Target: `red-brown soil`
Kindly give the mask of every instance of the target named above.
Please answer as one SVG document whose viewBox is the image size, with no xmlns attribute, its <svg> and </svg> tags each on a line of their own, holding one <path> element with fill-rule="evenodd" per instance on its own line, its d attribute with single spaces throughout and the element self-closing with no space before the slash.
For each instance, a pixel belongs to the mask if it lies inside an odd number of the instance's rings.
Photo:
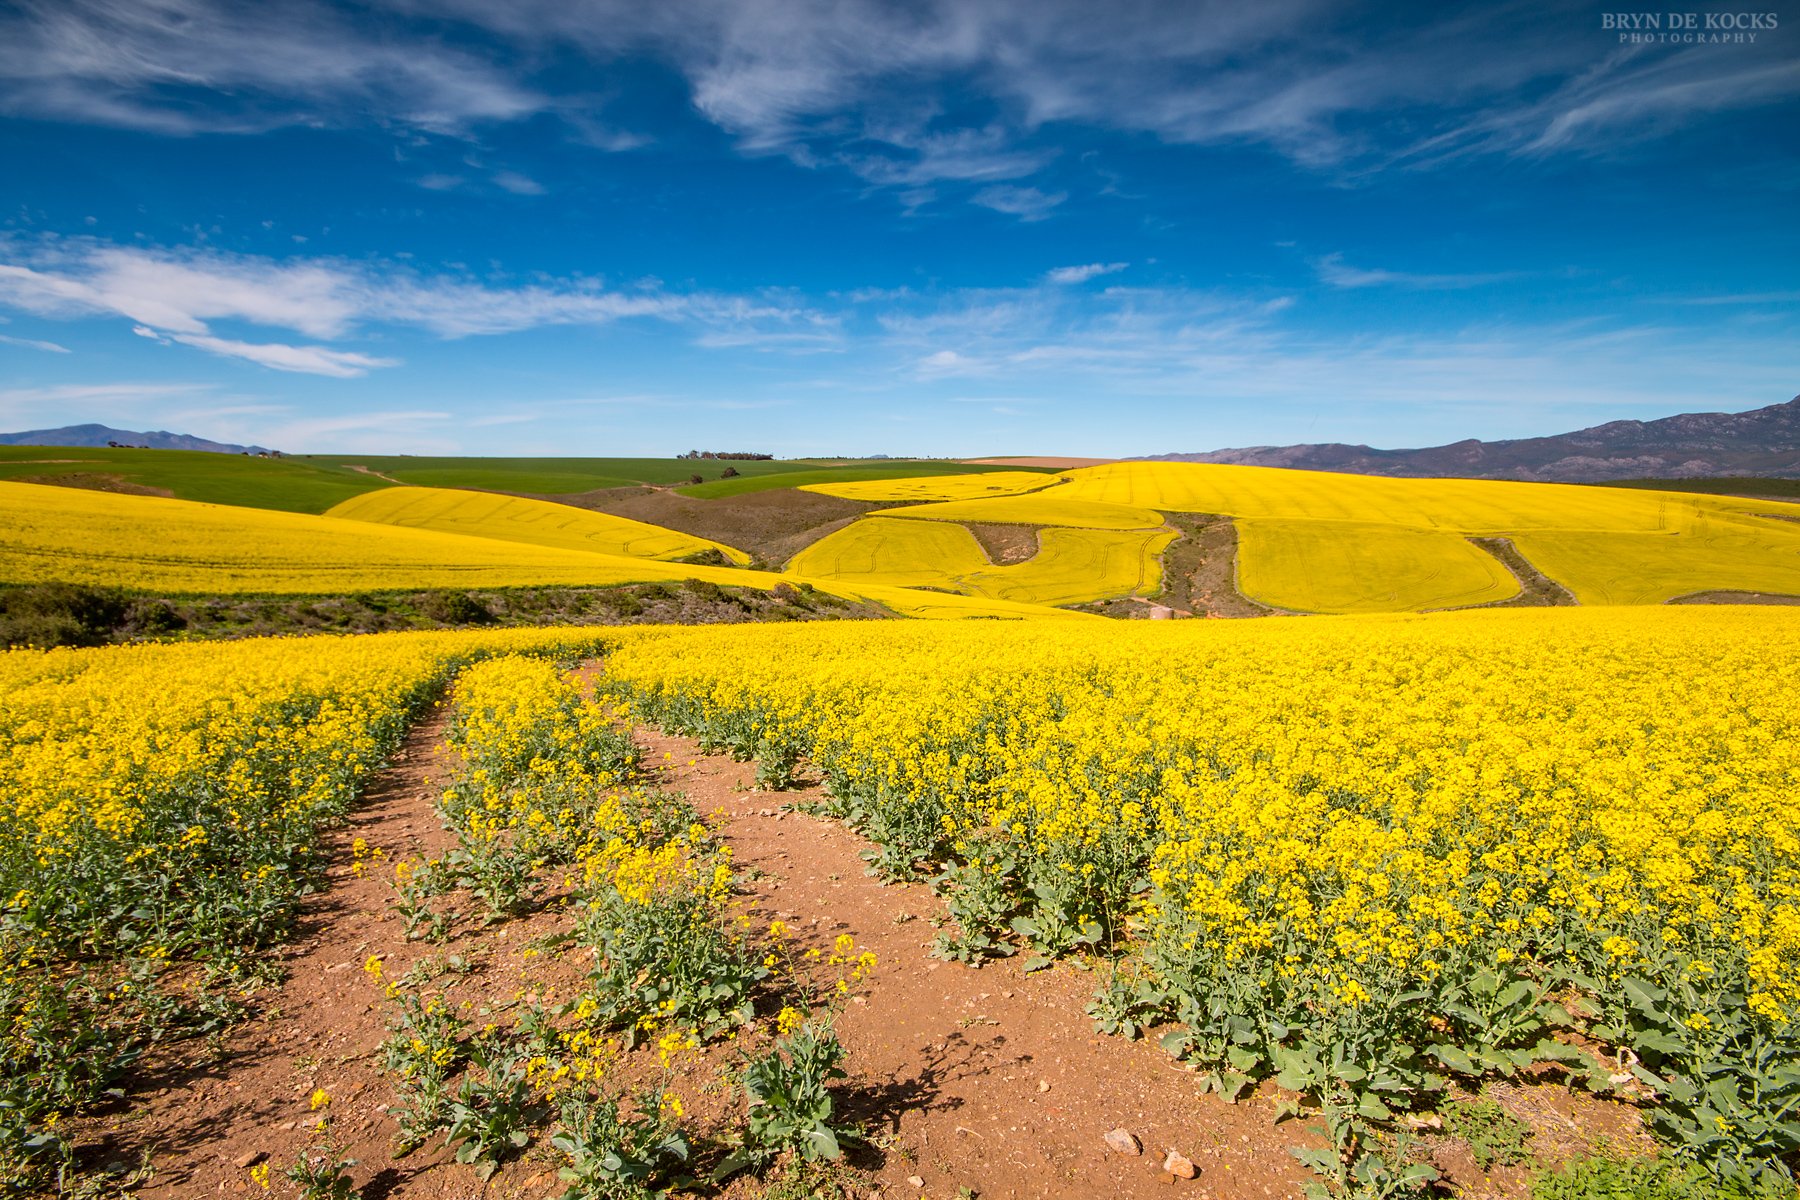
<svg viewBox="0 0 1800 1200">
<path fill-rule="evenodd" d="M 1163 591 L 1160 599 L 1179 615 L 1229 618 L 1265 616 L 1279 612 L 1243 596 L 1237 586 L 1237 563 L 1238 541 L 1236 526 L 1230 517 L 1212 514 L 1170 513 L 1165 516 L 1180 534 L 1163 554 Z"/>
<path fill-rule="evenodd" d="M 963 523 L 981 546 L 991 563 L 995 565 L 1011 565 L 1031 560 L 1040 551 L 1039 527 L 1027 525 L 988 523 Z"/>
<path fill-rule="evenodd" d="M 753 766 L 699 753 L 691 740 L 642 729 L 647 761 L 661 786 L 682 791 L 730 844 L 754 922 L 788 921 L 800 946 L 828 947 L 845 932 L 880 962 L 838 1021 L 851 1078 L 839 1086 L 840 1114 L 861 1123 L 869 1137 L 835 1178 L 857 1196 L 955 1197 L 961 1187 L 991 1198 L 1191 1195 L 1219 1200 L 1295 1195 L 1308 1176 L 1285 1148 L 1310 1136 L 1297 1120 L 1278 1126 L 1271 1088 L 1233 1105 L 1199 1091 L 1197 1077 L 1150 1044 L 1096 1034 L 1083 1008 L 1098 981 L 1076 964 L 1025 974 L 1015 959 L 973 968 L 932 958 L 928 949 L 946 911 L 923 884 L 882 885 L 863 872 L 863 839 L 838 823 L 786 810 L 806 795 L 755 791 Z M 469 1006 L 470 1022 L 501 1021 L 521 997 L 566 995 L 580 962 L 539 954 L 532 941 L 570 926 L 556 896 L 530 916 L 489 926 L 465 917 L 446 946 L 407 941 L 391 908 L 391 864 L 407 854 L 440 854 L 450 843 L 431 806 L 449 776 L 441 714 L 417 726 L 346 827 L 330 836 L 330 886 L 305 904 L 297 935 L 284 951 L 285 983 L 254 1000 L 258 1016 L 227 1034 L 210 1055 L 193 1044 L 141 1072 L 128 1113 L 86 1119 L 77 1133 L 96 1165 L 151 1154 L 156 1173 L 143 1197 L 261 1196 L 251 1168 L 272 1165 L 274 1195 L 291 1194 L 280 1173 L 317 1140 L 307 1099 L 319 1087 L 332 1096 L 327 1112 L 364 1198 L 556 1197 L 556 1159 L 543 1137 L 484 1186 L 433 1139 L 403 1159 L 394 1156 L 393 1092 L 379 1053 L 392 1009 L 362 967 L 375 954 L 392 980 L 427 959 L 460 956 L 468 971 L 437 983 Z M 1626 1141 L 1637 1124 L 1634 1111 L 1545 1087 L 1499 1089 L 1497 1099 L 1538 1130 L 1543 1158 L 1553 1162 L 1602 1134 Z M 692 1064 L 682 1084 L 695 1123 L 723 1128 L 733 1100 L 715 1077 L 734 1052 L 720 1046 Z M 1430 1138 L 1437 1162 L 1471 1194 L 1523 1197 L 1524 1171 L 1481 1176 L 1457 1142 Z M 1160 1169 L 1171 1146 L 1201 1167 L 1197 1181 L 1177 1181 Z M 1118 1126 L 1142 1139 L 1142 1156 L 1117 1154 L 1101 1139 Z M 722 1193 L 730 1199 L 760 1195 L 761 1184 L 740 1175 Z M 356 869 L 355 839 L 386 857 Z M 466 895 L 450 903 L 472 914 Z"/>
<path fill-rule="evenodd" d="M 538 498 L 614 514 L 721 542 L 751 554 L 762 565 L 778 569 L 800 550 L 878 506 L 788 487 L 742 494 L 723 501 L 686 497 L 669 488 L 633 487 Z"/>
</svg>

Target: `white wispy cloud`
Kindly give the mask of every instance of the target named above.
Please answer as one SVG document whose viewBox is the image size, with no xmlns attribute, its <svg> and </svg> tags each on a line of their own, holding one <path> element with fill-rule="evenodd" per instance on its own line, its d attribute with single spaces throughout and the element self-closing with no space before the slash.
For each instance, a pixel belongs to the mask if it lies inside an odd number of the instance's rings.
<svg viewBox="0 0 1800 1200">
<path fill-rule="evenodd" d="M 1467 436 L 1502 437 L 1550 433 L 1628 414 L 1739 409 L 1784 398 L 1794 392 L 1791 344 L 1800 328 L 1743 331 L 1663 322 L 1473 323 L 1461 327 L 1390 335 L 1320 335 L 1292 322 L 1282 299 L 1180 288 L 1111 288 L 1073 298 L 1066 288 L 1046 282 L 1032 288 L 967 290 L 923 298 L 880 317 L 881 340 L 901 390 L 938 387 L 961 380 L 1043 396 L 1061 407 L 1057 428 L 1092 430 L 1095 452 L 1130 453 L 1209 449 L 1250 443 L 1373 439 L 1378 444 L 1428 445 Z M 1106 397 L 1104 424 L 1084 417 L 1092 397 Z M 1413 433 L 1395 437 L 1395 422 Z"/>
<path fill-rule="evenodd" d="M 376 357 L 354 352 L 338 351 L 315 345 L 298 346 L 280 343 L 253 343 L 199 334 L 170 333 L 165 335 L 139 325 L 132 332 L 152 340 L 189 346 L 223 357 L 242 359 L 277 370 L 344 378 L 364 376 L 370 369 L 399 365 L 397 359 Z"/>
<path fill-rule="evenodd" d="M 397 35 L 391 20 L 354 19 L 335 6 L 312 0 L 246 5 L 223 0 L 23 0 L 0 18 L 0 106 L 15 112 L 171 133 L 254 132 L 290 125 L 351 124 L 374 116 L 437 132 L 459 133 L 483 122 L 515 120 L 544 109 L 551 101 L 511 72 L 422 32 Z"/>
<path fill-rule="evenodd" d="M 517 195 L 537 196 L 545 194 L 546 189 L 542 184 L 531 178 L 515 171 L 504 170 L 496 173 L 493 177 L 494 184 L 504 190 Z"/>
<path fill-rule="evenodd" d="M 1342 289 L 1355 289 L 1375 287 L 1394 287 L 1424 290 L 1454 290 L 1478 287 L 1520 278 L 1521 272 L 1457 273 L 1415 273 L 1376 268 L 1358 268 L 1345 263 L 1341 254 L 1333 253 L 1316 260 L 1313 265 L 1321 281 L 1330 286 Z"/>
<path fill-rule="evenodd" d="M 643 144 L 646 133 L 620 130 L 606 115 L 607 99 L 539 68 L 570 52 L 599 74 L 630 57 L 664 61 L 685 78 L 695 112 L 732 134 L 746 154 L 782 154 L 807 167 L 836 167 L 914 198 L 934 185 L 1029 219 L 1046 208 L 990 189 L 1038 177 L 1057 159 L 1049 129 L 1069 125 L 1135 133 L 1172 143 L 1267 146 L 1308 167 L 1349 171 L 1427 165 L 1470 154 L 1590 153 L 1800 95 L 1800 65 L 1775 33 L 1743 46 L 1616 46 L 1589 7 L 1578 3 L 1454 5 L 1394 20 L 1323 0 L 1127 0 L 1099 7 L 1088 0 L 927 0 L 911 5 L 878 0 L 671 0 L 653 5 L 621 0 L 387 0 L 362 18 L 319 0 L 250 5 L 221 0 L 22 0 L 0 12 L 0 112 L 179 133 L 375 123 L 466 137 L 486 125 L 554 113 L 584 142 L 612 152 Z M 529 195 L 537 181 L 500 171 L 492 185 Z"/>
<path fill-rule="evenodd" d="M 1116 262 L 1112 263 L 1093 263 L 1055 268 L 1047 272 L 1045 278 L 1049 283 L 1068 285 L 1080 284 L 1094 278 L 1123 271 L 1131 265 L 1127 262 Z"/>
<path fill-rule="evenodd" d="M 1067 192 L 1048 193 L 1036 187 L 1007 185 L 993 185 L 976 192 L 970 199 L 974 204 L 1018 217 L 1026 221 L 1042 220 L 1067 199 Z"/>
<path fill-rule="evenodd" d="M 374 326 L 398 326 L 449 338 L 500 334 L 557 325 L 602 325 L 626 319 L 653 319 L 689 329 L 698 345 L 820 349 L 835 338 L 839 319 L 790 294 L 771 292 L 757 295 L 608 288 L 597 280 L 581 279 L 503 287 L 460 276 L 431 275 L 390 264 L 368 264 L 326 259 L 283 262 L 257 256 L 123 247 L 87 238 L 36 241 L 0 240 L 0 303 L 49 318 L 123 317 L 143 336 L 284 371 L 348 378 L 396 364 L 398 360 L 347 347 L 230 337 L 212 327 L 221 320 L 298 333 L 319 342 L 340 342 Z"/>
<path fill-rule="evenodd" d="M 143 420 L 147 413 L 163 413 L 173 410 L 200 409 L 220 399 L 216 387 L 203 383 L 128 381 L 109 381 L 26 387 L 0 388 L 0 426 L 8 429 L 55 428 L 75 422 L 97 421 L 132 428 L 150 428 Z"/>
<path fill-rule="evenodd" d="M 0 343 L 29 349 L 62 354 L 72 353 L 68 348 L 57 343 L 43 340 L 23 338 L 7 335 L 0 335 Z"/>
</svg>

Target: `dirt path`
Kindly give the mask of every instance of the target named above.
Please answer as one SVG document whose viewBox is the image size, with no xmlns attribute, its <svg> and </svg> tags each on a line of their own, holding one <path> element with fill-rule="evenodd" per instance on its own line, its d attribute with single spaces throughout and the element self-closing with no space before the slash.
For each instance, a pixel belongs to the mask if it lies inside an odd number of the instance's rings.
<svg viewBox="0 0 1800 1200">
<path fill-rule="evenodd" d="M 886 1149 L 875 1175 L 885 1195 L 919 1195 L 909 1177 L 921 1178 L 930 1197 L 952 1197 L 965 1186 L 985 1197 L 1167 1196 L 1175 1181 L 1161 1170 L 1165 1150 L 1175 1147 L 1201 1167 L 1198 1181 L 1175 1185 L 1192 1195 L 1225 1198 L 1296 1195 L 1307 1174 L 1283 1148 L 1301 1135 L 1296 1124 L 1274 1129 L 1272 1105 L 1255 1099 L 1235 1106 L 1199 1093 L 1195 1077 L 1153 1046 L 1096 1034 L 1084 1009 L 1097 981 L 1092 974 L 1066 967 L 1026 975 L 1013 960 L 974 969 L 930 957 L 928 949 L 944 907 L 923 884 L 883 885 L 865 874 L 860 852 L 868 843 L 839 824 L 780 809 L 805 794 L 753 792 L 754 766 L 702 754 L 690 739 L 644 730 L 650 763 L 666 762 L 665 785 L 685 791 L 701 813 L 719 812 L 737 865 L 755 877 L 749 885 L 763 919 L 781 917 L 822 946 L 844 932 L 881 959 L 867 1003 L 851 1005 L 840 1026 L 853 1076 L 845 1106 L 870 1123 Z M 1109 1151 L 1102 1137 L 1119 1126 L 1143 1140 L 1142 1156 Z"/>
<path fill-rule="evenodd" d="M 646 729 L 637 733 L 657 783 L 685 794 L 729 842 L 756 919 L 788 921 L 801 945 L 826 949 L 845 932 L 881 963 L 839 1022 L 852 1077 L 838 1088 L 840 1113 L 868 1130 L 872 1142 L 851 1155 L 856 1196 L 955 1198 L 964 1187 L 984 1197 L 1131 1197 L 1184 1194 L 1216 1200 L 1296 1195 L 1308 1176 L 1285 1148 L 1308 1137 L 1298 1121 L 1277 1127 L 1273 1102 L 1259 1093 L 1234 1106 L 1199 1092 L 1196 1077 L 1151 1045 L 1097 1034 L 1084 1010 L 1097 979 L 1070 965 L 1026 975 L 1014 959 L 974 969 L 929 955 L 944 906 L 923 884 L 882 885 L 864 873 L 865 840 L 838 823 L 786 810 L 807 794 L 756 792 L 753 766 L 702 754 L 691 740 Z M 442 710 L 416 726 L 346 826 L 328 837 L 329 885 L 303 905 L 296 935 L 282 951 L 286 982 L 252 1001 L 260 1015 L 208 1047 L 191 1041 L 138 1073 L 129 1111 L 83 1119 L 78 1141 L 96 1146 L 90 1163 L 132 1163 L 148 1150 L 157 1173 L 138 1193 L 149 1198 L 265 1195 L 252 1170 L 271 1167 L 274 1196 L 294 1194 L 280 1174 L 319 1141 L 308 1099 L 323 1088 L 340 1154 L 353 1159 L 361 1199 L 469 1200 L 557 1197 L 556 1157 L 544 1136 L 484 1185 L 436 1139 L 396 1160 L 393 1083 L 380 1058 L 392 1009 L 362 969 L 370 955 L 381 957 L 388 979 L 455 955 L 459 968 L 435 983 L 475 1026 L 504 1016 L 520 997 L 563 995 L 579 979 L 579 962 L 542 957 L 532 942 L 568 927 L 570 914 L 553 900 L 525 917 L 484 926 L 466 903 L 449 943 L 409 942 L 392 906 L 391 865 L 403 856 L 440 854 L 451 842 L 433 807 L 449 776 Z M 1531 1097 L 1522 1092 L 1509 1107 L 1532 1120 L 1541 1142 L 1575 1128 L 1565 1095 Z M 693 1098 L 707 1124 L 728 1120 L 729 1094 L 702 1078 Z M 1482 1195 L 1520 1196 L 1525 1178 L 1481 1178 L 1471 1165 L 1455 1174 Z M 1198 1180 L 1180 1182 L 1161 1169 L 1170 1147 L 1199 1165 Z M 1118 1154 L 1102 1139 L 1117 1127 L 1142 1139 L 1141 1155 Z M 1617 1114 L 1575 1112 L 1615 1136 L 1630 1133 Z M 760 1195 L 756 1181 L 740 1175 L 723 1194 L 734 1200 Z M 732 1054 L 716 1047 L 706 1077 Z"/>
<path fill-rule="evenodd" d="M 1568 589 L 1545 575 L 1520 552 L 1510 538 L 1470 536 L 1468 541 L 1486 551 L 1499 561 L 1518 583 L 1520 590 L 1514 597 L 1481 605 L 1466 606 L 1476 608 L 1513 607 L 1573 606 L 1578 602 Z"/>
<path fill-rule="evenodd" d="M 364 465 L 347 463 L 343 465 L 348 469 L 401 486 L 408 486 L 403 481 Z"/>
<path fill-rule="evenodd" d="M 408 853 L 437 853 L 447 841 L 430 803 L 444 778 L 435 748 L 444 736 L 441 711 L 414 727 L 391 765 L 378 775 L 347 825 L 328 836 L 329 886 L 303 904 L 295 935 L 282 952 L 286 979 L 273 995 L 255 999 L 260 1018 L 228 1035 L 224 1049 L 209 1061 L 196 1061 L 204 1047 L 184 1043 L 185 1061 L 155 1062 L 134 1090 L 134 1110 L 110 1124 L 100 1160 L 132 1161 L 149 1148 L 156 1175 L 140 1192 L 146 1198 L 258 1193 L 249 1171 L 260 1163 L 271 1163 L 276 1177 L 314 1142 L 308 1101 L 315 1088 L 327 1090 L 336 1132 L 352 1158 L 384 1165 L 391 1156 L 391 1125 L 382 1115 L 391 1096 L 381 1079 L 377 1050 L 386 1033 L 386 1014 L 361 966 L 369 954 L 385 954 L 403 971 L 423 950 L 405 943 L 387 907 L 389 870 L 382 861 L 353 874 L 354 839 L 385 848 L 389 861 Z M 363 1193 L 367 1200 L 385 1196 L 429 1166 L 436 1156 L 426 1149 L 397 1167 L 384 1169 Z"/>
<path fill-rule="evenodd" d="M 1164 1151 L 1174 1146 L 1201 1166 L 1200 1180 L 1179 1185 L 1196 1196 L 1224 1198 L 1293 1195 L 1303 1172 L 1282 1149 L 1293 1129 L 1272 1130 L 1268 1105 L 1254 1101 L 1235 1107 L 1199 1094 L 1193 1077 L 1153 1048 L 1095 1034 L 1083 1009 L 1095 982 L 1091 975 L 1067 968 L 1024 975 L 1011 963 L 972 969 L 928 955 L 941 904 L 923 885 L 881 885 L 863 872 L 862 839 L 836 823 L 780 810 L 800 796 L 752 791 L 753 766 L 699 753 L 689 740 L 648 730 L 639 734 L 662 785 L 685 792 L 702 813 L 717 813 L 760 918 L 790 921 L 803 945 L 827 946 L 845 931 L 881 958 L 877 977 L 841 1021 L 852 1075 L 840 1098 L 844 1111 L 870 1128 L 875 1145 L 853 1158 L 882 1196 L 953 1197 L 962 1186 L 993 1197 L 1164 1196 L 1173 1180 L 1161 1170 Z M 156 1173 L 140 1192 L 145 1198 L 264 1195 L 251 1169 L 269 1165 L 275 1195 L 287 1194 L 281 1172 L 318 1142 L 308 1101 L 316 1088 L 328 1092 L 334 1133 L 366 1200 L 555 1196 L 554 1164 L 542 1146 L 483 1186 L 434 1139 L 404 1159 L 394 1159 L 393 1093 L 379 1056 L 391 1011 L 362 969 L 371 954 L 396 978 L 427 957 L 460 954 L 473 965 L 458 993 L 492 1002 L 537 970 L 523 958 L 528 941 L 567 924 L 567 914 L 553 908 L 485 931 L 463 927 L 447 946 L 407 941 L 391 907 L 390 866 L 402 856 L 439 854 L 451 843 L 432 807 L 448 776 L 441 711 L 415 727 L 347 825 L 329 836 L 329 886 L 304 904 L 295 937 L 282 952 L 286 981 L 255 1001 L 260 1017 L 233 1031 L 210 1056 L 195 1042 L 140 1074 L 129 1113 L 95 1119 L 83 1140 L 99 1140 L 94 1162 L 132 1162 L 149 1149 Z M 1139 1157 L 1110 1152 L 1101 1138 L 1113 1127 L 1129 1128 L 1145 1145 Z M 355 870 L 357 838 L 386 855 Z"/>
</svg>

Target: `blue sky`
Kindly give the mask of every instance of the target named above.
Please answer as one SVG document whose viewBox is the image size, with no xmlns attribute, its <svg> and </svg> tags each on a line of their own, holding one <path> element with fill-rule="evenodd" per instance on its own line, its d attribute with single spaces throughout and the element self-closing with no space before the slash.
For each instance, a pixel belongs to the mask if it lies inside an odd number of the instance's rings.
<svg viewBox="0 0 1800 1200">
<path fill-rule="evenodd" d="M 94 420 L 307 450 L 413 453 L 663 455 L 698 446 L 809 454 L 1135 454 L 1328 439 L 1396 446 L 1551 433 L 1620 418 L 1760 407 L 1800 393 L 1800 11 L 1720 20 L 1696 8 L 1699 37 L 1622 43 L 1597 6 L 964 0 L 906 4 L 883 0 L 396 0 L 371 5 L 184 0 L 12 0 L 0 16 L 0 429 Z"/>
</svg>

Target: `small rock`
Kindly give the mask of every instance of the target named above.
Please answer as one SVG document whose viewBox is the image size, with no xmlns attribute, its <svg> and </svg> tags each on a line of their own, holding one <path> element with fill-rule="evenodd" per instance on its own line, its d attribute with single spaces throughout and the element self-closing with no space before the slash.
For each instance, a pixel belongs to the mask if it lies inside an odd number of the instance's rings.
<svg viewBox="0 0 1800 1200">
<path fill-rule="evenodd" d="M 1428 1113 L 1424 1114 L 1405 1114 L 1404 1121 L 1409 1127 L 1416 1130 L 1424 1129 L 1441 1130 L 1443 1126 L 1442 1118 L 1437 1113 Z"/>
<path fill-rule="evenodd" d="M 915 1175 L 907 1177 L 906 1183 L 915 1188 L 922 1188 L 926 1185 L 922 1177 Z"/>
<path fill-rule="evenodd" d="M 1142 1145 L 1137 1137 L 1122 1127 L 1113 1129 L 1104 1135 L 1104 1140 L 1111 1149 L 1121 1154 L 1138 1155 L 1142 1154 Z"/>
<path fill-rule="evenodd" d="M 233 1160 L 234 1167 L 241 1170 L 248 1169 L 264 1159 L 266 1155 L 261 1151 L 253 1151 L 242 1154 Z"/>
<path fill-rule="evenodd" d="M 1049 1091 L 1051 1086 L 1048 1081 L 1044 1079 L 1039 1079 L 1037 1087 L 1038 1093 L 1044 1093 Z"/>
<path fill-rule="evenodd" d="M 1180 1179 L 1194 1179 L 1198 1173 L 1196 1165 L 1189 1159 L 1170 1147 L 1163 1163 L 1163 1170 Z"/>
</svg>

